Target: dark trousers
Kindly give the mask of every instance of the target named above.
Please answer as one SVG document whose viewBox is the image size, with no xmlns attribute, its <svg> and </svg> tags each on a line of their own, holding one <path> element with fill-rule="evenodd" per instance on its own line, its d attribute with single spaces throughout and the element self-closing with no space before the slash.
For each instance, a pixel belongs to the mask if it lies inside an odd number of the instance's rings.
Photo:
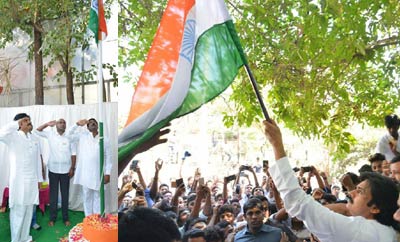
<svg viewBox="0 0 400 242">
<path fill-rule="evenodd" d="M 68 209 L 69 191 L 70 179 L 68 175 L 68 173 L 64 174 L 53 173 L 49 171 L 49 176 L 50 198 L 50 221 L 56 221 L 57 215 L 57 211 L 58 195 L 59 187 L 60 185 L 61 195 L 61 204 L 63 220 L 64 222 L 69 220 L 68 215 Z"/>
</svg>

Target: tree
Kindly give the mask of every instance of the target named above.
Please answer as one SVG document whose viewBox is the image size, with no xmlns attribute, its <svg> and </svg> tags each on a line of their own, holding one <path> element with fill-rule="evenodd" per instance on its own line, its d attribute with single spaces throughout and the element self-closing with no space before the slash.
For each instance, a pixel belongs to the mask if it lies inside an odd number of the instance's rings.
<svg viewBox="0 0 400 242">
<path fill-rule="evenodd" d="M 0 47 L 4 47 L 8 43 L 14 40 L 13 32 L 17 27 L 32 37 L 33 41 L 31 48 L 35 65 L 35 104 L 44 104 L 43 83 L 43 53 L 42 49 L 43 35 L 44 30 L 43 26 L 44 22 L 58 18 L 54 10 L 59 6 L 59 1 L 30 1 L 26 0 L 14 1 L 0 0 Z"/>
<path fill-rule="evenodd" d="M 86 34 L 87 25 L 91 0 L 77 1 L 57 1 L 55 0 L 17 1 L 0 0 L 0 47 L 4 47 L 8 43 L 17 38 L 13 33 L 17 27 L 32 37 L 33 41 L 32 45 L 35 68 L 35 104 L 44 104 L 43 81 L 44 76 L 43 70 L 48 68 L 57 62 L 60 64 L 62 70 L 57 74 L 56 79 L 59 80 L 63 74 L 65 75 L 67 100 L 67 104 L 74 104 L 74 95 L 73 91 L 74 77 L 78 76 L 93 77 L 96 72 L 95 68 L 85 71 L 78 71 L 72 64 L 72 60 L 76 54 L 77 49 L 84 49 L 88 48 L 91 37 Z M 43 63 L 43 57 L 51 57 L 49 62 L 45 67 Z M 109 16 L 109 7 L 112 0 L 106 3 L 107 13 Z M 105 65 L 110 71 L 114 71 L 109 65 Z"/>
<path fill-rule="evenodd" d="M 46 54 L 52 58 L 46 67 L 50 67 L 57 62 L 59 63 L 62 69 L 57 75 L 57 79 L 61 78 L 62 75 L 65 75 L 66 84 L 67 104 L 74 104 L 74 91 L 73 93 L 74 78 L 78 72 L 75 67 L 72 66 L 72 61 L 78 49 L 86 49 L 89 45 L 89 37 L 85 35 L 86 31 L 90 7 L 90 1 L 65 1 L 58 7 L 58 19 L 52 22 L 51 27 L 48 28 L 46 35 L 45 43 L 43 46 Z M 92 70 L 88 72 L 82 71 L 81 74 L 88 74 L 94 71 Z"/>
<path fill-rule="evenodd" d="M 400 5 L 395 1 L 381 1 L 377 0 L 353 1 L 324 0 L 318 1 L 290 1 L 228 0 L 226 3 L 233 18 L 244 49 L 256 78 L 265 98 L 267 107 L 276 119 L 301 137 L 320 137 L 337 157 L 344 157 L 356 141 L 348 129 L 353 122 L 375 126 L 383 125 L 383 116 L 393 112 L 400 104 L 398 74 L 400 70 L 400 60 L 399 49 Z M 166 1 L 156 2 L 147 0 L 135 1 L 120 1 L 121 8 L 119 30 L 123 45 L 120 48 L 119 58 L 120 66 L 142 65 L 161 17 Z M 233 92 L 229 98 L 235 104 L 234 112 L 225 112 L 225 124 L 229 126 L 235 123 L 248 126 L 264 119 L 246 74 L 242 71 L 232 86 Z"/>
<path fill-rule="evenodd" d="M 44 48 L 51 58 L 48 67 L 57 62 L 61 65 L 62 71 L 57 74 L 57 80 L 64 74 L 66 79 L 66 86 L 67 100 L 68 104 L 74 104 L 74 95 L 73 91 L 74 79 L 93 79 L 97 71 L 96 67 L 85 71 L 79 70 L 72 66 L 72 60 L 76 54 L 77 49 L 81 49 L 83 53 L 89 46 L 91 42 L 94 43 L 93 35 L 86 35 L 91 1 L 87 0 L 85 1 L 64 1 L 58 10 L 58 15 L 60 16 L 53 24 L 46 34 L 46 41 Z M 108 63 L 103 65 L 103 69 L 108 69 L 110 73 L 115 81 L 114 84 L 117 83 L 117 75 L 115 71 L 115 66 Z M 113 1 L 114 0 L 105 1 L 106 15 L 108 18 L 110 14 L 110 7 Z M 106 101 L 105 87 L 103 83 L 103 101 Z"/>
</svg>

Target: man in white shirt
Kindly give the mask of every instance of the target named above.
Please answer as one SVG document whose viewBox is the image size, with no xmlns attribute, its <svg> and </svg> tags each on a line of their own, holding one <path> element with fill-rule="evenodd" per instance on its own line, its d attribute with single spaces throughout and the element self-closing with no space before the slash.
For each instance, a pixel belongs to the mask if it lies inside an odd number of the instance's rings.
<svg viewBox="0 0 400 242">
<path fill-rule="evenodd" d="M 73 150 L 72 137 L 67 136 L 65 133 L 66 127 L 66 123 L 64 119 L 57 119 L 46 123 L 37 128 L 35 134 L 36 134 L 47 139 L 50 149 L 48 164 L 49 174 L 50 200 L 50 219 L 48 223 L 49 226 L 53 226 L 57 218 L 58 189 L 60 185 L 61 195 L 61 204 L 63 221 L 66 226 L 70 225 L 68 213 L 69 190 L 70 180 L 74 175 L 75 169 L 76 154 Z M 48 127 L 53 127 L 56 126 L 56 133 L 45 129 Z"/>
<path fill-rule="evenodd" d="M 398 133 L 400 122 L 400 121 L 397 115 L 387 115 L 385 118 L 385 125 L 387 129 L 388 133 L 383 136 L 379 141 L 377 144 L 376 149 L 375 149 L 377 153 L 380 153 L 384 155 L 387 161 L 391 161 L 394 157 L 400 154 L 399 152 L 400 150 L 400 145 L 398 141 L 399 134 Z"/>
<path fill-rule="evenodd" d="M 9 188 L 10 225 L 11 229 L 11 238 L 12 242 L 30 241 L 33 239 L 29 234 L 33 209 L 33 205 L 39 203 L 39 199 L 38 184 L 40 180 L 40 174 L 38 171 L 38 143 L 32 139 L 29 133 L 32 124 L 28 115 L 24 113 L 16 114 L 13 122 L 8 124 L 0 129 L 0 141 L 8 146 L 10 167 Z"/>
<path fill-rule="evenodd" d="M 101 183 L 100 176 L 100 160 L 98 122 L 92 118 L 88 120 L 84 119 L 79 121 L 71 129 L 71 133 L 75 140 L 78 141 L 77 166 L 76 172 L 74 180 L 74 184 L 78 184 L 82 185 L 83 191 L 84 207 L 85 217 L 95 213 L 100 214 L 100 192 L 99 192 Z M 112 165 L 109 141 L 104 138 L 104 178 L 104 184 L 109 184 Z M 78 130 L 78 126 L 83 126 L 87 124 L 87 129 L 83 129 L 80 133 Z"/>
<path fill-rule="evenodd" d="M 42 174 L 39 179 L 39 184 L 43 182 L 46 178 L 45 173 L 45 167 L 43 161 L 41 144 L 40 143 L 40 139 L 34 134 L 32 134 L 33 127 L 32 123 L 31 123 L 29 131 L 29 134 L 32 140 L 38 144 L 38 163 L 39 161 L 38 168 L 38 174 Z M 37 205 L 34 205 L 33 208 L 33 214 L 31 224 L 31 228 L 37 230 L 41 230 L 41 226 L 37 223 L 37 215 L 36 217 L 37 209 Z"/>
<path fill-rule="evenodd" d="M 284 201 L 285 207 L 290 216 L 294 216 L 303 221 L 310 232 L 314 234 L 321 242 L 340 241 L 387 242 L 397 242 L 396 233 L 392 226 L 396 226 L 393 216 L 397 208 L 398 191 L 393 181 L 377 173 L 366 173 L 365 178 L 354 190 L 349 193 L 350 197 L 350 201 L 346 206 L 352 216 L 348 217 L 334 212 L 323 206 L 316 201 L 310 196 L 306 195 L 299 185 L 294 173 L 291 168 L 283 146 L 281 133 L 279 128 L 273 120 L 269 122 L 264 120 L 265 134 L 271 144 L 272 144 L 276 160 L 270 168 L 270 173 L 278 190 L 281 194 Z"/>
</svg>

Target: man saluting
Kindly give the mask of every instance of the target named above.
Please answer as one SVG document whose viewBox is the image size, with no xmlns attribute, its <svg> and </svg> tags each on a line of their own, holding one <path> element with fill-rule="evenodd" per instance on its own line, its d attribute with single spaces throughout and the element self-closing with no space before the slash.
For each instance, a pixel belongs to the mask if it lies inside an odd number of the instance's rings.
<svg viewBox="0 0 400 242">
<path fill-rule="evenodd" d="M 26 113 L 20 113 L 15 116 L 14 121 L 0 129 L 0 141 L 8 146 L 10 167 L 9 188 L 9 196 L 10 218 L 11 236 L 12 242 L 31 241 L 32 239 L 29 233 L 33 209 L 33 205 L 39 203 L 39 198 L 38 185 L 41 175 L 38 171 L 39 160 L 38 159 L 38 142 L 31 138 L 30 132 L 32 126 L 30 118 Z"/>
</svg>

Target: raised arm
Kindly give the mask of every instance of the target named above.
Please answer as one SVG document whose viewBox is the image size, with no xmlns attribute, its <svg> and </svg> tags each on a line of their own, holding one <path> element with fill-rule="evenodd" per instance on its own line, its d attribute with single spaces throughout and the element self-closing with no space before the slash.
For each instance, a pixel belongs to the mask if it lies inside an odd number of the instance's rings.
<svg viewBox="0 0 400 242">
<path fill-rule="evenodd" d="M 136 172 L 138 176 L 139 181 L 142 187 L 145 188 L 147 187 L 145 181 L 141 172 L 141 170 L 139 166 L 137 164 L 136 168 Z"/>
<path fill-rule="evenodd" d="M 164 162 L 160 159 L 158 159 L 155 163 L 155 172 L 153 180 L 150 191 L 150 198 L 154 200 L 158 192 L 158 181 L 159 171 L 161 170 L 163 163 Z"/>
<path fill-rule="evenodd" d="M 171 129 L 165 128 L 156 133 L 153 137 L 149 139 L 149 140 L 142 143 L 130 154 L 125 158 L 124 159 L 118 160 L 118 176 L 122 173 L 125 168 L 129 163 L 136 155 L 146 151 L 153 147 L 167 142 L 167 138 L 162 138 L 162 136 L 167 134 L 171 131 L 169 130 Z M 167 127 L 171 124 L 167 124 L 166 127 Z"/>
<path fill-rule="evenodd" d="M 209 189 L 208 187 L 201 185 L 197 187 L 196 194 L 195 203 L 190 215 L 190 218 L 195 218 L 199 217 L 199 211 L 200 213 L 202 199 L 206 198 L 208 193 L 209 194 L 210 194 Z"/>
<path fill-rule="evenodd" d="M 290 216 L 294 216 L 301 220 L 305 221 L 310 232 L 314 234 L 322 241 L 350 241 L 361 234 L 357 232 L 361 229 L 358 223 L 360 220 L 355 217 L 347 217 L 336 213 L 321 205 L 310 196 L 306 195 L 299 185 L 285 152 L 282 140 L 282 136 L 279 128 L 273 120 L 269 122 L 264 120 L 265 132 L 266 136 L 273 148 L 276 160 L 270 169 L 270 173 L 278 190 L 283 198 L 286 210 Z"/>
<path fill-rule="evenodd" d="M 51 120 L 53 121 L 50 121 L 46 123 L 43 124 L 36 129 L 37 131 L 42 132 L 45 128 L 50 127 L 54 127 L 56 124 L 56 120 Z"/>
<path fill-rule="evenodd" d="M 14 121 L 12 122 L 7 124 L 3 127 L 0 130 L 0 142 L 8 143 L 9 139 L 8 137 L 18 130 L 19 126 L 19 121 Z"/>
<path fill-rule="evenodd" d="M 256 188 L 257 187 L 259 187 L 259 183 L 255 172 L 253 168 L 254 167 L 249 167 L 249 170 L 253 175 L 254 180 Z"/>
<path fill-rule="evenodd" d="M 196 191 L 201 175 L 199 168 L 196 168 L 195 170 L 194 177 L 192 185 L 190 189 L 192 190 L 190 191 Z"/>
<path fill-rule="evenodd" d="M 171 201 L 171 205 L 173 209 L 176 214 L 179 214 L 179 210 L 178 205 L 180 195 L 181 197 L 185 192 L 185 184 L 183 183 L 178 186 L 180 187 L 177 187 Z"/>
<path fill-rule="evenodd" d="M 84 131 L 81 130 L 83 129 L 78 129 L 78 128 L 83 126 L 87 124 L 88 122 L 88 120 L 84 119 L 80 119 L 82 120 L 78 120 L 73 126 L 66 130 L 65 135 L 72 143 L 79 141 L 80 136 Z M 87 132 L 88 132 L 87 129 L 85 129 L 86 131 Z"/>
<path fill-rule="evenodd" d="M 314 174 L 317 181 L 318 185 L 320 189 L 324 190 L 325 186 L 323 181 L 318 170 L 319 169 L 316 169 L 313 165 L 312 168 L 312 173 Z"/>
</svg>

